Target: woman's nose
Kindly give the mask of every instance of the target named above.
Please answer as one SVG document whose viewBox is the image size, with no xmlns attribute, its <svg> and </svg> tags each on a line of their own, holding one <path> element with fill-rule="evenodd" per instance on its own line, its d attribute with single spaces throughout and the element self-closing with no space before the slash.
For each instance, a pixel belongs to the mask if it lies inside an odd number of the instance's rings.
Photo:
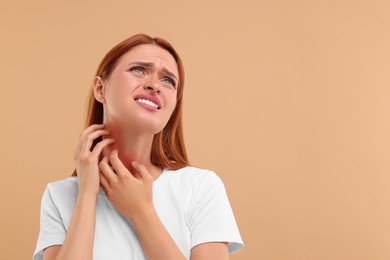
<svg viewBox="0 0 390 260">
<path fill-rule="evenodd" d="M 145 90 L 158 93 L 159 95 L 161 87 L 161 86 L 159 81 L 155 79 L 149 79 L 149 80 L 145 82 L 144 87 Z"/>
</svg>

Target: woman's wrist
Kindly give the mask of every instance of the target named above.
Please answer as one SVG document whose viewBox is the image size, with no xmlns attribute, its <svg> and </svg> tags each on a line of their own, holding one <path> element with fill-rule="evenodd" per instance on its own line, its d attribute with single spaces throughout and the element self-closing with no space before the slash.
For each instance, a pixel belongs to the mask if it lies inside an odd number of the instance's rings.
<svg viewBox="0 0 390 260">
<path fill-rule="evenodd" d="M 145 253 L 148 259 L 185 259 L 184 255 L 180 250 L 175 242 L 161 221 L 153 205 L 145 207 L 138 211 L 132 216 L 131 221 L 140 240 Z"/>
<path fill-rule="evenodd" d="M 127 214 L 126 218 L 135 226 L 142 225 L 149 221 L 154 217 L 157 216 L 157 213 L 153 205 L 153 204 L 150 205 L 142 207 L 139 209 L 131 212 L 131 214 Z"/>
<path fill-rule="evenodd" d="M 93 193 L 90 193 L 82 192 L 78 194 L 77 198 L 77 202 L 82 203 L 95 203 L 96 205 L 98 195 Z"/>
</svg>

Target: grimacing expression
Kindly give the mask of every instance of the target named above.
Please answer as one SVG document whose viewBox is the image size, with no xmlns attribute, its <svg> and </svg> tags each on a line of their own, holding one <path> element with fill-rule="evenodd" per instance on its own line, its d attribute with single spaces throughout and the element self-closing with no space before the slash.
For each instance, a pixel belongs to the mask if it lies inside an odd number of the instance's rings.
<svg viewBox="0 0 390 260">
<path fill-rule="evenodd" d="M 159 46 L 148 44 L 143 44 L 135 47 L 121 57 L 108 78 L 103 80 L 98 76 L 94 83 L 94 89 L 95 97 L 99 102 L 103 103 L 104 109 L 104 121 L 118 124 L 124 124 L 133 128 L 138 128 L 143 131 L 150 131 L 150 133 L 155 134 L 159 132 L 164 128 L 175 108 L 177 100 L 177 91 L 179 79 L 179 74 L 177 64 L 172 55 L 167 51 Z M 103 97 L 99 96 L 97 84 L 101 84 Z"/>
</svg>

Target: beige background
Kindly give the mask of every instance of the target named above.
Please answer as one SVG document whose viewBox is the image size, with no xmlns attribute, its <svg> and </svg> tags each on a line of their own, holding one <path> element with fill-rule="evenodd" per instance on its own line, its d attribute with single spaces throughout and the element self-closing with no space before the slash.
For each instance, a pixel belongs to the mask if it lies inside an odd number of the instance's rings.
<svg viewBox="0 0 390 260">
<path fill-rule="evenodd" d="M 390 3 L 386 1 L 245 1 L 26 1 L 22 2 L 0 0 L 1 60 L 1 162 L 1 259 L 31 259 L 39 229 L 39 209 L 42 193 L 47 183 L 68 177 L 73 169 L 73 152 L 84 121 L 87 93 L 95 70 L 103 55 L 114 45 L 130 35 L 141 32 L 164 37 L 174 44 L 183 58 L 187 74 L 185 97 L 185 134 L 190 158 L 194 165 L 215 170 L 224 180 L 246 247 L 230 259 L 305 260 L 379 260 L 390 259 L 390 163 L 390 119 Z"/>
</svg>

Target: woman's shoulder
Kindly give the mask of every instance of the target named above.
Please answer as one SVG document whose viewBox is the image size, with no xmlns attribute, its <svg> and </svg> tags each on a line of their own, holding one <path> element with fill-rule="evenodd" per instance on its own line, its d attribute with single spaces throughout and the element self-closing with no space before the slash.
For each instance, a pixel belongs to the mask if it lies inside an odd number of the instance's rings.
<svg viewBox="0 0 390 260">
<path fill-rule="evenodd" d="M 174 175 L 190 177 L 194 177 L 203 178 L 209 176 L 216 176 L 216 174 L 214 171 L 207 169 L 201 168 L 194 166 L 188 166 L 175 170 L 167 169 L 166 171 L 170 174 Z"/>
<path fill-rule="evenodd" d="M 201 185 L 205 183 L 211 184 L 216 183 L 222 183 L 221 179 L 220 178 L 215 171 L 207 169 L 197 167 L 193 166 L 188 166 L 180 169 L 174 170 L 166 170 L 166 175 L 174 179 L 185 182 L 190 183 L 193 185 Z"/>
<path fill-rule="evenodd" d="M 77 177 L 68 177 L 68 178 L 48 183 L 47 188 L 48 189 L 50 193 L 61 193 L 68 194 L 72 193 L 77 192 L 78 188 Z"/>
<path fill-rule="evenodd" d="M 64 187 L 77 185 L 77 177 L 75 176 L 71 176 L 66 178 L 65 179 L 53 181 L 48 183 L 49 186 L 58 187 Z"/>
</svg>

